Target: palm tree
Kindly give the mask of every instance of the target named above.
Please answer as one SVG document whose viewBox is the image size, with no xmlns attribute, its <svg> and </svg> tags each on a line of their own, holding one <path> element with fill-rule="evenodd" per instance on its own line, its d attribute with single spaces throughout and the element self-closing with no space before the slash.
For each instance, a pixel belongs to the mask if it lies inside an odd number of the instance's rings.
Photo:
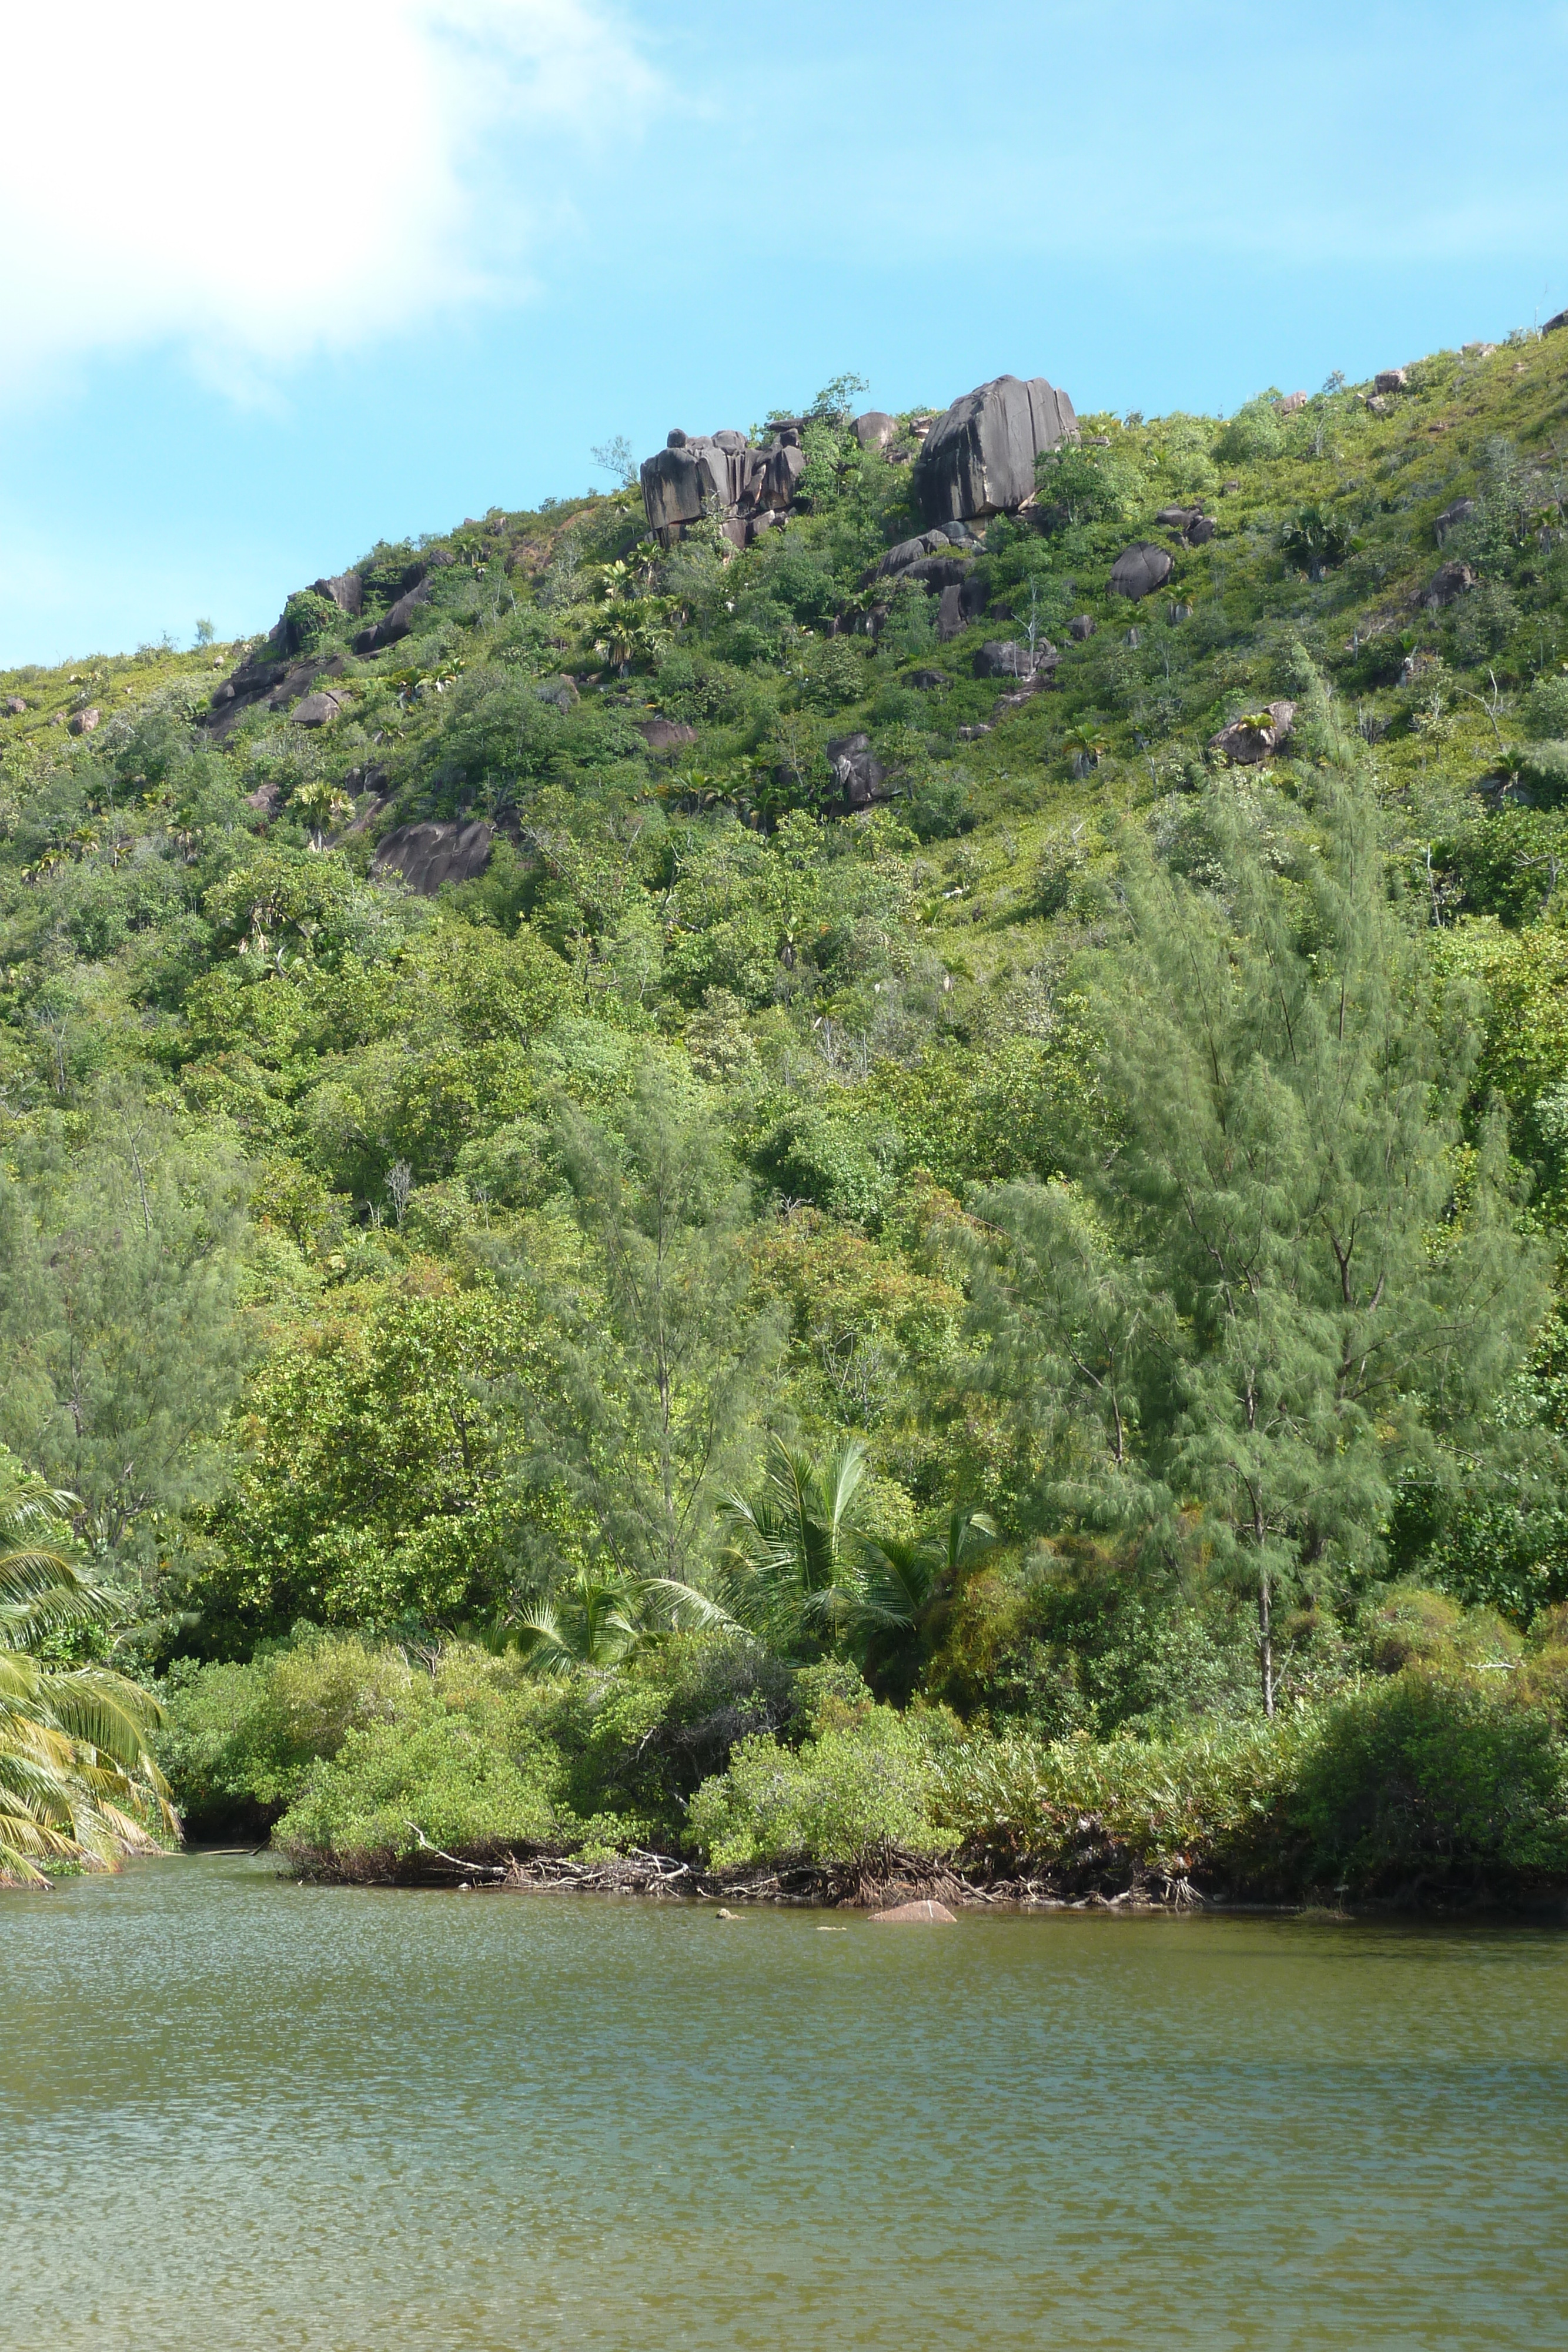
<svg viewBox="0 0 1568 2352">
<path fill-rule="evenodd" d="M 62 1523 L 76 1501 L 0 1457 L 0 1883 L 47 1885 L 49 1863 L 115 1868 L 124 1852 L 152 1850 L 155 1827 L 179 1833 L 167 1788 L 152 1757 L 149 1739 L 162 1716 L 155 1701 L 129 1679 L 99 1664 L 55 1667 L 30 1654 L 38 1637 L 63 1622 L 101 1616 L 106 1603 L 61 1549 Z"/>
<path fill-rule="evenodd" d="M 994 1523 L 981 1512 L 956 1507 L 938 1531 L 912 1539 L 868 1538 L 859 1620 L 865 1643 L 862 1665 L 872 1686 L 901 1697 L 907 1696 L 919 1670 L 922 1640 L 938 1609 L 955 1593 L 967 1567 L 997 1538 Z"/>
<path fill-rule="evenodd" d="M 736 1630 L 727 1611 L 708 1596 L 675 1579 L 639 1579 L 583 1570 L 566 1580 L 547 1597 L 509 1612 L 501 1628 L 506 1643 L 520 1651 L 531 1674 L 555 1680 L 584 1669 L 607 1674 L 629 1663 L 674 1630 L 688 1628 Z"/>
<path fill-rule="evenodd" d="M 862 1614 L 864 1531 L 855 1515 L 855 1501 L 866 1473 L 866 1449 L 862 1440 L 851 1438 L 824 1465 L 773 1436 L 761 1492 L 753 1500 L 733 1496 L 724 1509 L 730 1534 L 735 1616 L 787 1641 L 834 1645 L 843 1640 Z"/>
</svg>

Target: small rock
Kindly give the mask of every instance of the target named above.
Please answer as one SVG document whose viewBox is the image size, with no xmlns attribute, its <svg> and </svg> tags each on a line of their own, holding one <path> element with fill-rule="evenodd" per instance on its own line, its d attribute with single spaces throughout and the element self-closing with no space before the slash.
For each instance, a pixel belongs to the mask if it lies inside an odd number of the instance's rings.
<svg viewBox="0 0 1568 2352">
<path fill-rule="evenodd" d="M 1307 404 L 1308 395 L 1304 390 L 1299 390 L 1283 397 L 1279 404 L 1279 413 L 1286 415 L 1297 413 Z"/>
<path fill-rule="evenodd" d="M 956 1924 L 956 1915 L 943 1903 L 931 1899 L 922 1899 L 901 1904 L 871 1915 L 871 1924 Z"/>
<path fill-rule="evenodd" d="M 1380 394 L 1390 394 L 1404 391 L 1406 387 L 1406 371 L 1402 367 L 1379 372 L 1375 380 L 1375 391 Z"/>
<path fill-rule="evenodd" d="M 1369 414 L 1381 417 L 1389 413 L 1389 402 L 1385 398 L 1375 394 L 1366 398 L 1365 405 Z"/>
<path fill-rule="evenodd" d="M 937 691 L 946 689 L 953 683 L 946 674 L 935 669 L 922 667 L 910 673 L 907 682 L 911 687 L 923 691 Z"/>
<path fill-rule="evenodd" d="M 282 787 L 277 781 L 269 781 L 264 782 L 249 794 L 245 795 L 246 803 L 264 816 L 269 819 L 276 815 L 281 803 Z"/>
<path fill-rule="evenodd" d="M 79 736 L 94 731 L 99 723 L 100 714 L 97 707 L 89 707 L 75 714 L 68 722 L 69 731 L 74 735 Z"/>
<path fill-rule="evenodd" d="M 1448 532 L 1469 520 L 1476 510 L 1477 500 L 1469 497 L 1460 497 L 1455 500 L 1435 519 L 1434 530 L 1440 546 Z"/>
<path fill-rule="evenodd" d="M 1092 615 L 1083 613 L 1071 620 L 1068 626 L 1068 634 L 1075 641 L 1081 643 L 1085 642 L 1096 633 L 1097 624 Z"/>
<path fill-rule="evenodd" d="M 1163 526 L 1185 532 L 1193 521 L 1198 519 L 1202 509 L 1193 509 L 1180 506 L 1167 506 L 1158 511 L 1155 520 Z"/>
<path fill-rule="evenodd" d="M 1196 546 L 1207 543 L 1214 538 L 1217 527 L 1213 520 L 1206 516 L 1199 514 L 1189 523 L 1184 534 L 1188 546 Z"/>
<path fill-rule="evenodd" d="M 1191 618 L 1193 608 L 1189 603 L 1174 602 L 1169 608 L 1169 619 L 1172 625 L 1180 625 Z"/>
<path fill-rule="evenodd" d="M 727 1907 L 720 1906 L 714 1916 L 718 1920 L 731 1920 L 735 1916 Z"/>
<path fill-rule="evenodd" d="M 1166 550 L 1149 542 L 1137 542 L 1122 551 L 1113 566 L 1109 582 L 1110 592 L 1137 602 L 1163 586 L 1175 571 L 1174 560 Z"/>
<path fill-rule="evenodd" d="M 1239 493 L 1243 486 L 1239 478 L 1233 478 L 1224 482 L 1221 487 L 1221 495 L 1230 495 Z"/>
<path fill-rule="evenodd" d="M 1208 750 L 1232 765 L 1260 764 L 1287 739 L 1294 723 L 1295 705 L 1286 699 L 1267 705 L 1267 717 L 1261 712 L 1236 719 L 1209 738 Z"/>
<path fill-rule="evenodd" d="M 4 707 L 7 715 L 17 716 L 25 714 L 27 706 L 23 697 L 13 695 L 6 698 Z"/>
<path fill-rule="evenodd" d="M 1495 342 L 1478 341 L 1465 344 L 1461 347 L 1463 356 L 1474 358 L 1485 358 L 1493 355 L 1499 347 Z"/>
<path fill-rule="evenodd" d="M 1026 674 L 1028 667 L 1027 650 L 1016 642 L 989 640 L 984 643 L 974 656 L 973 667 L 975 676 L 979 678 L 1017 677 Z"/>
</svg>

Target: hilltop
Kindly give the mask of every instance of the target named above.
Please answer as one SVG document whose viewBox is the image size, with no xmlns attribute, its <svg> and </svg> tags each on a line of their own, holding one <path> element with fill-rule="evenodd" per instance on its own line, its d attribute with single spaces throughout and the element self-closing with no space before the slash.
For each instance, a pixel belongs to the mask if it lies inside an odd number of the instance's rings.
<svg viewBox="0 0 1568 2352">
<path fill-rule="evenodd" d="M 11 1298 L 0 1439 L 80 1499 L 77 1532 L 121 1596 L 119 1653 L 192 1676 L 191 1657 L 244 1662 L 303 1622 L 374 1642 L 472 1635 L 628 1677 L 626 1706 L 670 1725 L 636 1675 L 733 1614 L 743 1558 L 782 1575 L 782 1477 L 827 1548 L 794 1617 L 774 1597 L 745 1621 L 773 1659 L 821 1678 L 809 1706 L 749 1667 L 727 1698 L 698 1674 L 706 1785 L 718 1790 L 738 1730 L 818 1741 L 916 1700 L 949 1731 L 1170 1739 L 1425 1673 L 1476 1706 L 1507 1685 L 1550 1748 L 1568 1561 L 1555 1286 L 1568 1129 L 1560 866 L 1568 835 L 1567 331 L 1430 355 L 1363 385 L 1261 394 L 1231 417 L 1075 415 L 1065 392 L 1012 377 L 899 415 L 854 412 L 851 382 L 746 433 L 692 419 L 610 493 L 486 516 L 322 570 L 255 639 L 0 674 L 0 1228 Z M 1170 1206 L 1190 1150 L 1201 1198 L 1300 1196 L 1271 1326 L 1281 1487 L 1247 1524 L 1210 1460 L 1240 1396 Z M 1197 1113 L 1151 1099 L 1212 985 L 1236 1061 L 1202 1116 L 1254 1139 L 1220 1179 Z M 1330 1363 L 1326 1201 L 1359 1150 L 1348 1232 L 1377 1234 L 1383 1274 L 1334 1276 L 1363 1361 Z M 1301 1074 L 1333 982 L 1372 1040 L 1326 1126 Z M 670 1823 L 612 1774 L 550 1818 Z M 706 1802 L 710 1852 L 749 1853 L 735 1780 Z M 302 1784 L 233 1769 L 225 1797 L 271 1813 Z M 296 1844 L 330 1849 L 329 1807 Z"/>
</svg>

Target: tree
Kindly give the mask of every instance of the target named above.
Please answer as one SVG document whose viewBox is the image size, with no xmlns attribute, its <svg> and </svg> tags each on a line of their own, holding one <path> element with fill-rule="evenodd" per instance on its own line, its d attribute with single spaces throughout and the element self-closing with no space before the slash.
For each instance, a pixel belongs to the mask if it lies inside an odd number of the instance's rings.
<svg viewBox="0 0 1568 2352">
<path fill-rule="evenodd" d="M 863 1600 L 862 1549 L 865 1532 L 854 1507 L 868 1466 L 865 1444 L 852 1437 L 825 1463 L 775 1435 L 770 1440 L 764 1484 L 756 1496 L 731 1496 L 725 1515 L 731 1539 L 736 1615 L 757 1630 L 791 1646 L 802 1643 L 832 1646 L 841 1642 L 860 1617 Z"/>
<path fill-rule="evenodd" d="M 50 1666 L 30 1654 L 30 1645 L 61 1622 L 105 1613 L 105 1601 L 68 1557 L 66 1519 L 76 1501 L 0 1452 L 0 1882 L 45 1884 L 50 1862 L 114 1867 L 121 1852 L 149 1848 L 153 1828 L 178 1828 L 148 1742 L 162 1713 L 149 1694 L 103 1665 Z"/>
<path fill-rule="evenodd" d="M 73 1151 L 60 1122 L 26 1138 L 0 1187 L 0 1436 L 71 1496 L 72 1532 L 99 1563 L 110 1567 L 145 1554 L 160 1523 L 211 1489 L 218 1464 L 222 1419 L 237 1391 L 246 1348 L 237 1294 L 243 1241 L 242 1170 L 219 1139 L 199 1150 L 186 1141 L 173 1115 L 128 1090 L 106 1087 L 72 1125 L 86 1137 Z"/>
<path fill-rule="evenodd" d="M 1460 1124 L 1479 1033 L 1456 1003 L 1445 1025 L 1418 940 L 1391 899 L 1370 794 L 1343 772 L 1323 781 L 1318 813 L 1325 840 L 1289 886 L 1268 868 L 1227 785 L 1209 795 L 1224 896 L 1211 898 L 1140 857 L 1125 868 L 1127 939 L 1101 978 L 1103 1121 L 1082 1149 L 1079 1187 L 1012 1185 L 982 1204 L 998 1236 L 976 1306 L 991 1342 L 990 1374 L 1038 1430 L 1053 1505 L 1191 1549 L 1253 1591 L 1264 1706 L 1276 1701 L 1273 1610 L 1281 1592 L 1324 1580 L 1335 1564 L 1375 1562 L 1398 1465 L 1478 1409 L 1518 1359 L 1542 1297 L 1540 1255 L 1515 1233 L 1502 1184 L 1503 1137 L 1495 1124 L 1468 1145 Z M 1308 716 L 1343 761 L 1319 694 Z"/>
<path fill-rule="evenodd" d="M 561 1117 L 557 1141 L 584 1252 L 582 1288 L 548 1300 L 558 1328 L 552 1370 L 537 1405 L 538 1439 L 532 1475 L 560 1486 L 585 1525 L 591 1550 L 622 1578 L 700 1586 L 714 1557 L 721 1497 L 747 1471 L 758 1444 L 765 1384 L 783 1344 L 777 1310 L 754 1303 L 745 1228 L 748 1203 L 707 1123 L 670 1105 L 650 1076 L 625 1115 L 620 1138 L 572 1109 Z"/>
</svg>

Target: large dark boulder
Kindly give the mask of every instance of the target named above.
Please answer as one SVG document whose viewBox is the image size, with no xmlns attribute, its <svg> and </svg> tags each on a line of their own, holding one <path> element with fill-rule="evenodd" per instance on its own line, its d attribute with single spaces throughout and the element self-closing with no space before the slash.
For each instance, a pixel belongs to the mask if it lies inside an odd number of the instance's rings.
<svg viewBox="0 0 1568 2352">
<path fill-rule="evenodd" d="M 867 412 L 854 420 L 852 429 L 859 446 L 865 451 L 883 449 L 896 436 L 898 429 L 896 419 L 885 412 Z"/>
<path fill-rule="evenodd" d="M 1456 499 L 1435 519 L 1434 528 L 1438 545 L 1442 544 L 1448 531 L 1469 521 L 1477 510 L 1477 502 L 1473 497 L 1462 496 Z"/>
<path fill-rule="evenodd" d="M 956 400 L 925 439 L 915 468 L 915 485 L 923 512 L 932 524 L 1016 510 L 1036 493 L 1035 461 L 1038 455 L 1077 435 L 1077 421 L 1070 398 L 1043 379 L 1024 380 L 1004 375 Z"/>
<path fill-rule="evenodd" d="M 398 827 L 379 845 L 371 871 L 379 877 L 397 872 L 411 889 L 421 895 L 434 895 L 444 883 L 471 880 L 483 873 L 489 860 L 495 828 L 485 820 L 463 822 L 424 823 Z"/>
<path fill-rule="evenodd" d="M 1137 602 L 1158 590 L 1171 578 L 1175 568 L 1173 558 L 1166 550 L 1150 542 L 1137 542 L 1122 552 L 1113 566 L 1109 584 L 1111 593 Z"/>
<path fill-rule="evenodd" d="M 826 754 L 841 793 L 844 807 L 852 812 L 892 797 L 885 772 L 872 752 L 869 739 L 863 732 L 828 740 Z"/>
<path fill-rule="evenodd" d="M 766 446 L 754 447 L 737 432 L 727 429 L 706 437 L 672 431 L 666 447 L 642 465 L 640 476 L 645 510 L 650 526 L 662 545 L 670 546 L 690 525 L 717 509 L 737 545 L 748 544 L 762 515 L 779 516 L 791 506 L 806 461 L 796 427 L 776 425 Z"/>
</svg>

